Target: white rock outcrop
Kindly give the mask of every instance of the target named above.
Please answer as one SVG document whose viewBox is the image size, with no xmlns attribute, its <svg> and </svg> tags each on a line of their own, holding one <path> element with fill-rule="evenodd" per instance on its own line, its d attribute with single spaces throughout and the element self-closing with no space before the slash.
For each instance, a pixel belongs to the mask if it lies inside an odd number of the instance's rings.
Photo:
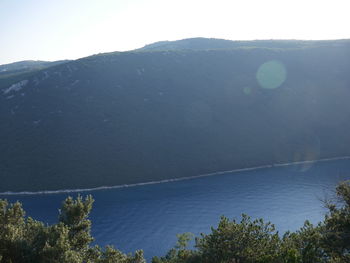
<svg viewBox="0 0 350 263">
<path fill-rule="evenodd" d="M 16 91 L 16 92 L 22 89 L 28 82 L 28 80 L 23 80 L 19 82 L 12 85 L 8 88 L 4 90 L 3 89 L 3 94 L 7 94 L 11 92 Z"/>
</svg>

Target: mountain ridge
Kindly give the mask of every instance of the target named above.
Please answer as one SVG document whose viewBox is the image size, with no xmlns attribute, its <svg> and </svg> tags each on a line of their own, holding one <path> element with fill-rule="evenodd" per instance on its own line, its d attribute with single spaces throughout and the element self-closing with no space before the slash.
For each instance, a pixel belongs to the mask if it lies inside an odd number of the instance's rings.
<svg viewBox="0 0 350 263">
<path fill-rule="evenodd" d="M 350 142 L 348 121 L 350 112 L 347 101 L 349 94 L 350 45 L 333 46 L 333 41 L 329 46 L 295 49 L 268 49 L 262 48 L 222 50 L 184 50 L 140 52 L 116 52 L 91 56 L 40 70 L 34 74 L 5 79 L 7 83 L 0 81 L 0 115 L 3 127 L 0 131 L 1 159 L 0 167 L 1 191 L 50 190 L 73 188 L 89 188 L 104 185 L 131 184 L 145 181 L 162 180 L 214 172 L 220 170 L 230 170 L 275 163 L 309 160 L 350 154 L 347 146 Z M 262 87 L 257 77 L 259 70 L 263 65 L 285 68 L 282 84 L 271 89 Z M 301 171 L 308 167 L 300 167 Z"/>
</svg>

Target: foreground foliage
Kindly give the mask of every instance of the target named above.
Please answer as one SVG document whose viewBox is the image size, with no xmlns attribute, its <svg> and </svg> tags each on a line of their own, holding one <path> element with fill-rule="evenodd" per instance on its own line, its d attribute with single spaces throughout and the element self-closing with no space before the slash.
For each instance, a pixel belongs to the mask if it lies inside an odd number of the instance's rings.
<svg viewBox="0 0 350 263">
<path fill-rule="evenodd" d="M 60 211 L 59 223 L 49 226 L 44 224 L 29 217 L 25 218 L 25 213 L 20 203 L 10 204 L 6 201 L 0 200 L 0 263 L 39 263 L 43 262 L 62 263 L 79 263 L 83 262 L 90 263 L 110 263 L 114 262 L 123 263 L 144 263 L 143 251 L 136 251 L 134 256 L 124 254 L 112 247 L 107 247 L 103 249 L 97 246 L 90 246 L 93 239 L 90 233 L 91 227 L 91 221 L 87 218 L 92 208 L 93 200 L 91 196 L 87 196 L 84 201 L 80 196 L 75 201 L 70 197 L 65 200 Z"/>
<path fill-rule="evenodd" d="M 339 184 L 336 190 L 337 199 L 327 205 L 330 211 L 326 216 L 324 221 L 315 226 L 308 221 L 306 221 L 303 227 L 297 231 L 292 233 L 287 231 L 281 238 L 271 222 L 265 222 L 261 219 L 253 220 L 246 215 L 242 215 L 241 222 L 231 221 L 227 217 L 222 217 L 217 228 L 212 228 L 210 234 L 203 234 L 195 239 L 195 248 L 191 250 L 186 248 L 184 241 L 190 241 L 186 233 L 184 236 L 179 235 L 179 242 L 182 242 L 181 246 L 177 245 L 174 249 L 170 250 L 166 256 L 160 258 L 154 257 L 151 263 L 263 263 L 345 263 L 350 262 L 350 182 L 344 182 Z"/>
<path fill-rule="evenodd" d="M 193 249 L 188 249 L 188 244 L 194 236 L 190 233 L 179 234 L 177 244 L 163 257 L 154 257 L 151 263 L 345 263 L 350 262 L 350 182 L 342 182 L 336 189 L 337 199 L 327 203 L 329 211 L 324 220 L 315 226 L 307 221 L 301 229 L 295 232 L 287 232 L 281 237 L 275 229 L 274 225 L 261 219 L 252 219 L 244 214 L 239 222 L 222 216 L 217 228 L 211 228 L 211 233 L 203 234 L 195 239 L 195 245 Z M 109 246 L 102 248 L 98 246 L 90 246 L 93 239 L 90 233 L 91 223 L 88 216 L 92 208 L 93 200 L 89 195 L 83 200 L 80 196 L 76 199 L 68 197 L 61 207 L 58 224 L 46 225 L 29 217 L 25 217 L 25 213 L 20 203 L 9 204 L 6 200 L 0 200 L 0 263 L 92 263 L 146 263 L 142 251 L 136 251 L 134 255 L 127 255 Z"/>
</svg>

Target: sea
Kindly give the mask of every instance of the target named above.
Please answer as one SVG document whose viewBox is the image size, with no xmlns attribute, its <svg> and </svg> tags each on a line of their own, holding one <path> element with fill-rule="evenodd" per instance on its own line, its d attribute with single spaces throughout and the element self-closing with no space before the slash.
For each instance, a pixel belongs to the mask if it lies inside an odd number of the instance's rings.
<svg viewBox="0 0 350 263">
<path fill-rule="evenodd" d="M 201 233 L 211 233 L 211 227 L 216 227 L 222 215 L 240 221 L 242 212 L 254 218 L 262 218 L 273 223 L 281 235 L 287 231 L 295 231 L 302 227 L 306 219 L 315 225 L 322 220 L 327 212 L 323 201 L 334 198 L 336 185 L 341 181 L 350 179 L 350 157 L 323 160 L 277 165 L 272 165 L 211 174 L 182 180 L 155 182 L 145 184 L 73 191 L 9 193 L 0 193 L 0 198 L 5 198 L 11 202 L 20 201 L 26 211 L 27 215 L 50 224 L 56 223 L 58 219 L 59 209 L 64 199 L 68 196 L 87 195 L 91 194 L 95 200 L 90 217 L 92 221 L 92 234 L 95 238 L 95 243 L 102 246 L 111 245 L 124 252 L 129 253 L 142 248 L 148 261 L 154 256 L 162 256 L 176 244 L 176 234 L 190 232 L 197 236 Z"/>
</svg>

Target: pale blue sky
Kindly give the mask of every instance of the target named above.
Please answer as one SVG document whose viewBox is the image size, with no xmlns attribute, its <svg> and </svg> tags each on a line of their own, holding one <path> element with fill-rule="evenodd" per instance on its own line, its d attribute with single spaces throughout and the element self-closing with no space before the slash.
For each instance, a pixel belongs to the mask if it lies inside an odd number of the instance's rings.
<svg viewBox="0 0 350 263">
<path fill-rule="evenodd" d="M 262 39 L 331 39 L 350 38 L 350 17 L 348 13 L 350 9 L 350 0 L 218 0 L 214 1 L 202 0 L 43 0 L 0 0 L 0 64 L 29 59 L 42 60 L 74 59 L 98 53 L 114 51 L 123 51 L 141 47 L 149 43 L 164 40 L 174 40 L 192 37 L 210 37 L 237 40 Z"/>
</svg>

